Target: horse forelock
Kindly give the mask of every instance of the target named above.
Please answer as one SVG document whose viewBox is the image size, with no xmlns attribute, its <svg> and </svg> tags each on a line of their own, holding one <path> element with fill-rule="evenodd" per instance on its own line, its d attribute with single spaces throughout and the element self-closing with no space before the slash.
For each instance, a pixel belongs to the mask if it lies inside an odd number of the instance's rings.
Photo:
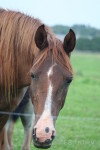
<svg viewBox="0 0 100 150">
<path fill-rule="evenodd" d="M 55 39 L 55 43 L 53 52 L 53 56 L 62 66 L 63 67 L 66 69 L 73 75 L 73 70 L 70 60 L 69 56 L 67 55 L 63 47 L 63 46 L 62 42 L 58 39 Z"/>
<path fill-rule="evenodd" d="M 64 67 L 66 69 L 73 75 L 73 71 L 71 63 L 69 58 L 65 51 L 64 52 L 63 46 L 61 41 L 54 36 L 56 35 L 50 34 L 52 35 L 48 34 L 49 37 L 48 38 L 49 45 L 48 48 L 47 48 L 42 52 L 40 54 L 36 59 L 33 64 L 34 71 L 35 69 L 36 71 L 39 67 L 44 61 L 47 57 L 50 52 L 52 52 L 52 64 L 54 61 L 55 60 L 61 64 L 63 68 Z"/>
</svg>

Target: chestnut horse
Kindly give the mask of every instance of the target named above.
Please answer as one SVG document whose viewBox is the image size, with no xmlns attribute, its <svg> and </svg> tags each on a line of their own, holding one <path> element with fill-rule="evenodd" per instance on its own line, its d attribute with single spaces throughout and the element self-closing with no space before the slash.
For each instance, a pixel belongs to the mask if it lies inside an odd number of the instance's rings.
<svg viewBox="0 0 100 150">
<path fill-rule="evenodd" d="M 35 125 L 33 131 L 33 135 L 34 145 L 37 147 L 46 148 L 50 147 L 55 136 L 55 122 L 58 115 L 60 111 L 64 104 L 69 85 L 73 78 L 73 71 L 72 66 L 70 62 L 70 56 L 75 46 L 76 40 L 75 33 L 70 29 L 69 33 L 65 37 L 63 43 L 55 36 L 49 28 L 43 24 L 40 20 L 32 18 L 21 13 L 8 10 L 0 9 L 0 112 L 1 110 L 0 117 L 0 132 L 7 121 L 8 116 L 1 112 L 10 112 L 14 110 L 17 106 L 21 100 L 24 94 L 23 89 L 26 86 L 30 86 L 31 99 L 34 106 L 35 118 Z"/>
</svg>

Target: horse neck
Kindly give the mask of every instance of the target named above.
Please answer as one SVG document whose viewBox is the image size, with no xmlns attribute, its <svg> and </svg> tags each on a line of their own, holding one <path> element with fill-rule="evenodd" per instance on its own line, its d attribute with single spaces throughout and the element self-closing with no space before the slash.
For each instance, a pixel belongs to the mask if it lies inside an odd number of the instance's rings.
<svg viewBox="0 0 100 150">
<path fill-rule="evenodd" d="M 18 83 L 18 88 L 20 88 L 30 85 L 31 76 L 30 75 L 30 70 L 32 66 L 32 61 L 31 57 L 27 56 L 29 55 L 22 55 L 24 54 L 18 56 L 18 58 L 19 62 L 18 60 L 18 72 L 17 79 L 16 79 Z"/>
</svg>

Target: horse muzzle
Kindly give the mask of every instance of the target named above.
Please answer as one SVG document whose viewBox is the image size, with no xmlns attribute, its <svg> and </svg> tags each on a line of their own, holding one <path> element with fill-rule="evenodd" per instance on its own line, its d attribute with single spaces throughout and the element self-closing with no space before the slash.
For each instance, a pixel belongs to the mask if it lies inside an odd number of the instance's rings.
<svg viewBox="0 0 100 150">
<path fill-rule="evenodd" d="M 46 139 L 46 137 L 42 137 L 41 135 L 41 138 L 38 138 L 36 135 L 36 129 L 33 130 L 33 136 L 32 134 L 34 145 L 35 147 L 45 149 L 50 148 L 52 144 L 52 142 L 54 139 L 55 138 L 54 131 L 52 131 L 52 134 L 50 138 Z M 45 130 L 45 133 L 46 131 L 48 135 L 49 130 L 48 126 Z"/>
</svg>

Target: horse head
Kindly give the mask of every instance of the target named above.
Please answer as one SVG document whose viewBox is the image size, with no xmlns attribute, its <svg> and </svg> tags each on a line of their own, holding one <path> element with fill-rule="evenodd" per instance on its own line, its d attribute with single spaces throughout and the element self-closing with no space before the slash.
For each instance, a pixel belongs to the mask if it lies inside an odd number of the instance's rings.
<svg viewBox="0 0 100 150">
<path fill-rule="evenodd" d="M 30 88 L 31 92 L 31 96 L 32 102 L 34 106 L 35 118 L 35 123 L 33 131 L 33 136 L 34 144 L 36 147 L 43 148 L 48 148 L 50 147 L 55 136 L 56 135 L 55 124 L 57 117 L 61 109 L 63 108 L 68 90 L 70 84 L 73 78 L 73 70 L 70 61 L 70 56 L 75 46 L 76 40 L 75 33 L 70 29 L 69 33 L 65 36 L 64 41 L 65 42 L 62 42 L 54 36 L 50 37 L 45 29 L 45 25 L 41 25 L 37 30 L 36 32 L 35 39 L 36 46 L 39 48 L 40 52 L 39 56 L 38 56 L 34 62 L 30 72 L 31 74 L 31 84 Z"/>
</svg>

